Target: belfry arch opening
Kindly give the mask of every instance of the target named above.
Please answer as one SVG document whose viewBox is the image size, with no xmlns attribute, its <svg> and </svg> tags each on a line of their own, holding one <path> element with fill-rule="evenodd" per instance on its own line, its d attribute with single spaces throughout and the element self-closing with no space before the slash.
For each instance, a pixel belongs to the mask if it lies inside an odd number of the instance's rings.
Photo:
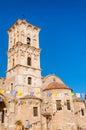
<svg viewBox="0 0 86 130">
<path fill-rule="evenodd" d="M 0 94 L 0 119 L 1 123 L 4 123 L 6 110 L 6 105 L 4 101 L 4 96 L 3 98 Z"/>
</svg>

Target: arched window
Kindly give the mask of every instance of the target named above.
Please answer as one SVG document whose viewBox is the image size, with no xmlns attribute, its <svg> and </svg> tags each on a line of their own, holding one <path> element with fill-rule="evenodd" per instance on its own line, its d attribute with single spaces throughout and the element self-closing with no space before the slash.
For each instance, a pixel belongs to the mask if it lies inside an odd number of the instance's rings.
<svg viewBox="0 0 86 130">
<path fill-rule="evenodd" d="M 31 66 L 31 58 L 29 56 L 27 59 L 27 65 Z"/>
<path fill-rule="evenodd" d="M 81 115 L 84 116 L 84 110 L 85 109 L 81 108 Z"/>
<path fill-rule="evenodd" d="M 14 66 L 15 59 L 13 57 L 13 68 Z"/>
<path fill-rule="evenodd" d="M 57 110 L 62 110 L 61 101 L 62 100 L 56 100 L 56 106 Z"/>
<path fill-rule="evenodd" d="M 70 103 L 69 99 L 68 101 L 67 99 L 67 110 L 71 110 Z"/>
<path fill-rule="evenodd" d="M 38 107 L 33 107 L 33 116 L 38 116 Z"/>
<path fill-rule="evenodd" d="M 31 45 L 30 44 L 31 39 L 29 37 L 28 36 L 27 39 L 27 44 Z"/>
<path fill-rule="evenodd" d="M 30 86 L 32 82 L 32 78 L 30 77 L 28 77 L 28 83 Z"/>
</svg>

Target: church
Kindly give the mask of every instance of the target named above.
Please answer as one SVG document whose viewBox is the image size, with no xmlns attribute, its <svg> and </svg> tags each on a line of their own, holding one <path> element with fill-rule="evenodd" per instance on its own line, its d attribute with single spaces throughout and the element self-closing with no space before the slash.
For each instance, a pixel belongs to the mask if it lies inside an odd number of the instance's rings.
<svg viewBox="0 0 86 130">
<path fill-rule="evenodd" d="M 56 75 L 50 74 L 44 77 L 41 75 L 40 58 L 40 54 L 41 50 L 39 46 L 39 38 L 40 28 L 33 25 L 27 22 L 27 21 L 23 19 L 19 19 L 9 28 L 8 33 L 8 46 L 7 57 L 8 55 L 7 65 L 6 78 L 0 78 L 0 130 L 86 130 L 86 109 L 85 100 L 81 100 L 78 96 L 77 98 L 73 93 L 73 90 L 70 88 L 58 77 Z"/>
</svg>

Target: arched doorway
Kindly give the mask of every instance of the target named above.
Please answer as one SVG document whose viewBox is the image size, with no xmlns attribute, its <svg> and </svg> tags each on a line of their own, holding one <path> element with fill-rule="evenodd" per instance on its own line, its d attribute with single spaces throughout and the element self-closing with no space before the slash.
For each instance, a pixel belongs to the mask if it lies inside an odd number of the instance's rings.
<svg viewBox="0 0 86 130">
<path fill-rule="evenodd" d="M 5 96 L 4 98 L 1 94 L 0 96 L 0 122 L 3 123 L 4 123 L 5 119 L 6 106 L 5 102 L 4 101 Z"/>
</svg>

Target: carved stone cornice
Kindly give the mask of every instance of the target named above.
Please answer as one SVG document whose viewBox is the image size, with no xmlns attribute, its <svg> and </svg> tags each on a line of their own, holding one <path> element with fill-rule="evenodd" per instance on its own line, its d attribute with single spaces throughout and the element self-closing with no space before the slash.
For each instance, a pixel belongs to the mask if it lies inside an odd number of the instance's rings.
<svg viewBox="0 0 86 130">
<path fill-rule="evenodd" d="M 33 30 L 34 32 L 34 30 L 38 32 L 41 30 L 39 29 L 41 28 L 34 26 L 26 21 L 27 20 L 18 19 L 10 28 L 7 32 L 10 34 L 10 32 L 11 32 L 18 26 L 22 24 L 23 24 L 28 28 Z"/>
<path fill-rule="evenodd" d="M 9 72 L 17 67 L 22 67 L 27 69 L 31 68 L 29 69 L 37 70 L 41 71 L 41 69 L 35 67 L 22 65 L 18 64 L 16 65 L 10 69 L 6 71 L 6 73 Z"/>
<path fill-rule="evenodd" d="M 41 51 L 41 49 L 39 48 L 37 48 L 33 46 L 27 45 L 29 44 L 24 44 L 21 42 L 17 42 L 13 47 L 12 45 L 12 49 L 11 47 L 7 52 L 8 55 L 13 52 L 16 52 L 14 51 L 19 49 L 19 48 L 26 52 L 26 51 L 29 52 L 39 55 L 39 54 Z"/>
</svg>

